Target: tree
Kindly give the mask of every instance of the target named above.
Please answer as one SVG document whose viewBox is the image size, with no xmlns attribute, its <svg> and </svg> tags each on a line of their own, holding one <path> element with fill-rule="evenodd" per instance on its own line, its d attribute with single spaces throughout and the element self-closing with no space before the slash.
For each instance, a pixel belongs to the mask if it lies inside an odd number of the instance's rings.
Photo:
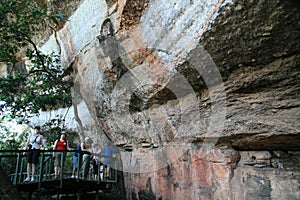
<svg viewBox="0 0 300 200">
<path fill-rule="evenodd" d="M 7 73 L 0 78 L 0 100 L 6 102 L 5 106 L 0 106 L 0 118 L 6 117 L 2 113 L 4 108 L 9 107 L 12 112 L 12 116 L 17 118 L 22 117 L 21 123 L 26 122 L 28 116 L 33 113 L 38 113 L 39 110 L 49 110 L 57 107 L 57 105 L 66 107 L 71 105 L 71 99 L 70 90 L 72 86 L 71 76 L 71 72 L 64 69 L 60 63 L 60 57 L 54 54 L 46 55 L 40 52 L 38 48 L 39 36 L 43 31 L 50 30 L 55 31 L 60 28 L 66 19 L 63 14 L 51 14 L 46 6 L 45 0 L 0 0 L 0 66 L 7 68 Z M 17 199 L 15 189 L 10 182 L 0 165 L 0 180 L 5 180 L 5 184 L 0 189 L 0 194 L 6 194 L 5 199 Z M 23 57 L 27 57 L 28 63 L 24 61 Z"/>
<path fill-rule="evenodd" d="M 72 87 L 71 72 L 64 69 L 60 63 L 60 57 L 54 54 L 46 55 L 40 52 L 37 45 L 38 35 L 43 31 L 51 29 L 53 31 L 60 27 L 62 23 L 66 20 L 62 14 L 48 14 L 48 7 L 39 8 L 34 6 L 44 1 L 38 0 L 27 0 L 23 1 L 15 0 L 2 0 L 0 3 L 0 62 L 7 67 L 8 71 L 5 77 L 0 77 L 0 99 L 6 102 L 12 109 L 15 116 L 19 116 L 26 118 L 28 114 L 37 113 L 40 109 L 47 110 L 55 108 L 57 105 L 66 107 L 71 105 L 71 101 L 70 88 Z M 25 55 L 30 62 L 25 64 L 23 59 Z M 46 27 L 42 25 L 49 25 Z"/>
</svg>

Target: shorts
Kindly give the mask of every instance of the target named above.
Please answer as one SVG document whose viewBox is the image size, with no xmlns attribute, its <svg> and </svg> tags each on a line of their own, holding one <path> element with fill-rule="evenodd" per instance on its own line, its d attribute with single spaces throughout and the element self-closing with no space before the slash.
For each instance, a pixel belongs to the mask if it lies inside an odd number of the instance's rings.
<svg viewBox="0 0 300 200">
<path fill-rule="evenodd" d="M 55 156 L 54 166 L 59 167 L 61 166 L 61 160 L 64 153 L 64 158 L 63 163 L 64 163 L 66 156 L 67 155 L 63 152 L 57 152 L 56 151 Z"/>
<path fill-rule="evenodd" d="M 39 149 L 34 149 L 32 150 L 27 153 L 27 159 L 28 163 L 32 163 L 37 164 L 39 161 L 40 152 Z"/>
</svg>

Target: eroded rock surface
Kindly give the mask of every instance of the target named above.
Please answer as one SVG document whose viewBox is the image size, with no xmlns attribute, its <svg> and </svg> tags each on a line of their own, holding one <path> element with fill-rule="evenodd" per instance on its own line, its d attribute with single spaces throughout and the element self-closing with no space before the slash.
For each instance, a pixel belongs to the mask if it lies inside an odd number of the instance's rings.
<svg viewBox="0 0 300 200">
<path fill-rule="evenodd" d="M 85 0 L 58 34 L 58 44 L 52 37 L 44 46 L 44 52 L 59 48 L 64 64 L 68 67 L 73 67 L 75 71 L 74 104 L 74 113 L 81 136 L 90 135 L 96 143 L 102 144 L 107 138 L 120 149 L 122 162 L 118 169 L 124 171 L 124 184 L 127 199 L 299 199 L 300 171 L 299 173 L 300 111 L 299 105 L 300 87 L 300 24 L 299 3 L 294 0 L 290 1 L 276 0 L 266 1 L 254 0 L 240 1 L 218 0 L 196 1 L 99 1 Z"/>
</svg>

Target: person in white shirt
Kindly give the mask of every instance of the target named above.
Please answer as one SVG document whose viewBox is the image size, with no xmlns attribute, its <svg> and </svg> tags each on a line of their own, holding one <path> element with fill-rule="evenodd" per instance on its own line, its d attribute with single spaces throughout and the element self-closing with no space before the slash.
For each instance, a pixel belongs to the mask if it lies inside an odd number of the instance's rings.
<svg viewBox="0 0 300 200">
<path fill-rule="evenodd" d="M 26 145 L 25 150 L 30 150 L 27 154 L 27 162 L 28 160 L 27 167 L 27 176 L 25 180 L 24 181 L 26 182 L 31 181 L 31 182 L 35 181 L 34 175 L 35 176 L 36 165 L 39 161 L 40 151 L 39 151 L 43 143 L 44 138 L 43 137 L 40 133 L 41 128 L 38 126 L 36 126 L 35 129 L 34 133 L 31 133 L 28 138 Z"/>
</svg>

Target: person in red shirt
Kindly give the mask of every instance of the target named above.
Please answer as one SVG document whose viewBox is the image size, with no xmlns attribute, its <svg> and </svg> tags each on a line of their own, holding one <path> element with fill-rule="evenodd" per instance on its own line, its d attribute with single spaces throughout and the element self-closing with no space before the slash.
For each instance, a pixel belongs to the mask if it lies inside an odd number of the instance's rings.
<svg viewBox="0 0 300 200">
<path fill-rule="evenodd" d="M 66 152 L 55 152 L 54 154 L 55 162 L 54 160 L 54 165 L 55 179 L 58 179 L 59 175 L 60 175 L 61 165 L 64 166 L 64 162 L 66 157 Z M 54 150 L 58 150 L 65 151 L 69 149 L 68 142 L 66 138 L 66 133 L 64 132 L 62 132 L 59 139 L 56 140 L 54 144 Z M 64 160 L 62 162 L 62 158 L 63 156 Z"/>
</svg>

